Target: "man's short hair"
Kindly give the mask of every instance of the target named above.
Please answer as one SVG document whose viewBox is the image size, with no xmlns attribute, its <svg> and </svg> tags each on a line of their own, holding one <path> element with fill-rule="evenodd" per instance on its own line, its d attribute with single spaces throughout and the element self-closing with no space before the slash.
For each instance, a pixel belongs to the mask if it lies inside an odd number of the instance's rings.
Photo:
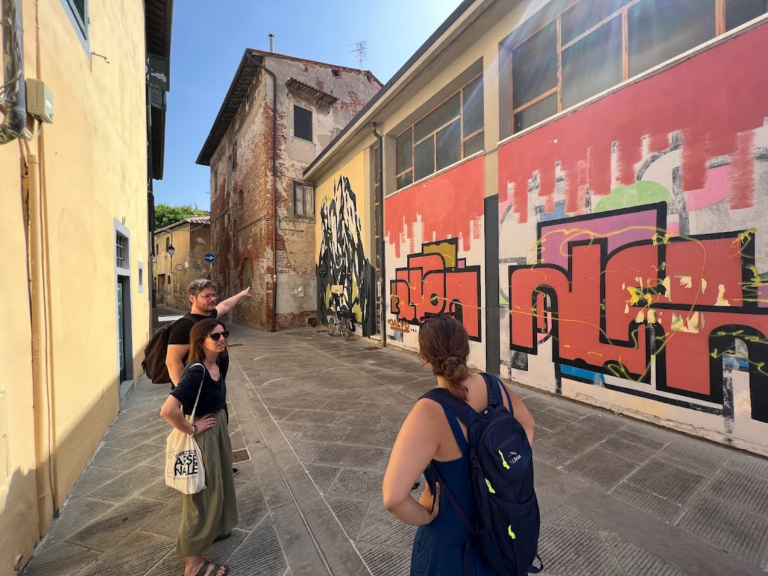
<svg viewBox="0 0 768 576">
<path fill-rule="evenodd" d="M 188 295 L 196 297 L 204 290 L 208 288 L 212 288 L 217 291 L 217 285 L 212 281 L 208 279 L 198 279 L 190 283 L 188 287 Z"/>
</svg>

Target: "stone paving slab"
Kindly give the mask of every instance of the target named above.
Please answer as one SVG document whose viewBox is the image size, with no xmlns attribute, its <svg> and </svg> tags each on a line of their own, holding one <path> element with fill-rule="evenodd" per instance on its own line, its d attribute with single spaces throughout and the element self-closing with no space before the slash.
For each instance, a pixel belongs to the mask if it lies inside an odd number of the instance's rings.
<svg viewBox="0 0 768 576">
<path fill-rule="evenodd" d="M 138 498 L 133 498 L 117 506 L 110 512 L 102 516 L 67 538 L 68 542 L 102 552 L 107 551 L 114 547 L 146 520 L 161 511 L 164 507 L 161 502 Z"/>
<path fill-rule="evenodd" d="M 612 491 L 612 495 L 622 501 L 652 516 L 670 524 L 676 524 L 684 512 L 683 506 L 640 488 L 628 482 L 624 482 L 618 486 Z"/>
<path fill-rule="evenodd" d="M 77 576 L 124 576 L 132 574 L 144 574 L 150 570 L 170 552 L 174 545 L 174 541 L 166 536 L 161 536 L 140 532 L 135 532 L 120 542 L 118 546 L 113 547 L 88 566 Z"/>
<path fill-rule="evenodd" d="M 28 565 L 24 573 L 31 576 L 74 576 L 100 556 L 98 552 L 79 546 L 64 542 L 48 546 L 45 550 L 38 551 Z"/>
<path fill-rule="evenodd" d="M 240 522 L 232 537 L 205 551 L 212 560 L 229 563 L 233 574 L 285 575 L 406 576 L 410 569 L 411 543 L 416 530 L 397 521 L 381 506 L 381 484 L 396 433 L 414 402 L 435 383 L 429 369 L 413 354 L 394 349 L 364 350 L 371 344 L 358 339 L 343 341 L 312 329 L 267 334 L 231 325 L 232 360 L 228 382 L 232 447 L 246 448 L 251 459 L 240 463 L 236 483 Z M 542 516 L 541 552 L 547 568 L 543 574 L 578 575 L 671 576 L 722 574 L 765 575 L 768 570 L 768 460 L 746 454 L 537 391 L 514 386 L 538 423 L 534 445 L 537 490 Z M 101 574 L 162 575 L 183 573 L 183 561 L 173 552 L 180 513 L 180 495 L 165 486 L 162 477 L 164 439 L 171 430 L 157 415 L 169 389 L 141 380 L 104 440 L 23 574 L 79 576 Z"/>
</svg>

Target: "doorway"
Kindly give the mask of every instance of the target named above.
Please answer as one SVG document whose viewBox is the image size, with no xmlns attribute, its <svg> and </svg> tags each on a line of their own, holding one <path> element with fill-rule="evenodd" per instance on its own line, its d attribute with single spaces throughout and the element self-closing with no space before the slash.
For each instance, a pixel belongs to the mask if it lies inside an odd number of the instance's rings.
<svg viewBox="0 0 768 576">
<path fill-rule="evenodd" d="M 126 340 L 125 335 L 125 311 L 126 309 L 124 297 L 123 283 L 118 279 L 117 287 L 117 311 L 118 349 L 119 371 L 119 382 L 127 381 L 127 359 L 129 355 L 125 347 Z"/>
<path fill-rule="evenodd" d="M 157 278 L 158 285 L 157 288 L 157 294 L 156 296 L 158 304 L 165 304 L 165 278 L 166 278 L 165 274 L 160 274 Z"/>
<path fill-rule="evenodd" d="M 131 273 L 130 232 L 123 224 L 115 219 L 115 264 L 116 330 L 118 376 L 117 381 L 118 387 L 124 382 L 132 382 L 134 377 L 133 334 L 131 291 Z M 123 390 L 121 386 L 121 397 Z"/>
</svg>

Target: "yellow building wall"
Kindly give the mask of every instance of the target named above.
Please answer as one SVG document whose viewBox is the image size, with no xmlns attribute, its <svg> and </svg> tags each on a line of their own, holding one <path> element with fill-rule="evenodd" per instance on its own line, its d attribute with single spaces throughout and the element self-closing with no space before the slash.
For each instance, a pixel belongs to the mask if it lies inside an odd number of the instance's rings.
<svg viewBox="0 0 768 576">
<path fill-rule="evenodd" d="M 318 316 L 325 321 L 333 285 L 338 285 L 339 278 L 326 255 L 334 252 L 342 254 L 348 260 L 343 263 L 346 270 L 364 270 L 373 257 L 372 240 L 371 170 L 368 152 L 364 150 L 340 163 L 338 170 L 321 182 L 316 188 L 315 209 L 316 213 L 315 240 L 318 252 L 316 258 L 319 273 L 317 279 L 318 301 Z M 375 287 L 365 285 L 366 280 L 361 273 L 360 278 L 353 277 L 340 296 L 349 304 L 359 324 L 364 322 L 365 299 L 373 297 Z M 358 242 L 362 247 L 363 259 L 355 249 Z M 339 233 L 340 229 L 348 231 L 349 235 Z"/>
<path fill-rule="evenodd" d="M 155 239 L 157 262 L 153 270 L 154 281 L 158 287 L 158 303 L 187 313 L 190 308 L 187 291 L 188 284 L 194 280 L 211 277 L 211 265 L 204 260 L 204 255 L 211 251 L 210 225 L 205 224 L 186 223 L 174 228 L 170 231 L 156 232 Z M 161 296 L 158 283 L 158 275 L 171 276 L 171 284 L 165 283 Z M 175 251 L 172 261 L 166 249 L 166 239 L 170 240 L 174 247 Z M 182 266 L 180 271 L 177 266 Z"/>
<path fill-rule="evenodd" d="M 45 127 L 40 137 L 28 143 L 28 153 L 40 159 L 38 194 L 29 201 L 41 205 L 43 223 L 36 222 L 29 228 L 30 238 L 44 236 L 43 281 L 32 288 L 44 288 L 45 322 L 33 334 L 27 285 L 27 252 L 22 204 L 22 149 L 16 141 L 0 147 L 0 196 L 4 210 L 4 281 L 0 286 L 0 301 L 6 304 L 0 346 L 4 376 L 0 385 L 0 575 L 13 574 L 17 560 L 23 565 L 52 517 L 51 491 L 56 495 L 56 506 L 60 508 L 119 409 L 115 245 L 115 220 L 122 222 L 130 234 L 132 353 L 133 375 L 139 375 L 141 353 L 149 335 L 149 285 L 139 292 L 139 263 L 147 260 L 145 53 L 144 8 L 142 0 L 114 0 L 90 3 L 89 50 L 83 48 L 61 0 L 23 1 L 25 76 L 41 78 L 50 86 L 54 97 L 54 123 Z M 34 363 L 43 379 L 38 387 L 46 395 L 34 402 L 32 345 L 40 352 Z M 110 64 L 88 54 L 90 50 L 108 57 Z M 49 448 L 54 465 L 48 478 Z M 38 523 L 38 492 L 43 511 Z M 45 428 L 50 420 L 51 434 Z"/>
<path fill-rule="evenodd" d="M 171 279 L 170 284 L 166 281 L 162 289 L 162 299 L 158 291 L 158 299 L 159 303 L 188 313 L 189 305 L 184 296 L 188 282 L 188 271 L 184 264 L 189 261 L 189 225 L 181 225 L 169 231 L 164 231 L 155 234 L 155 244 L 159 246 L 159 250 L 156 254 L 157 258 L 157 263 L 154 271 L 155 277 L 162 274 Z M 167 239 L 173 246 L 175 250 L 172 260 L 166 249 Z M 177 270 L 177 266 L 182 266 L 181 270 Z"/>
</svg>

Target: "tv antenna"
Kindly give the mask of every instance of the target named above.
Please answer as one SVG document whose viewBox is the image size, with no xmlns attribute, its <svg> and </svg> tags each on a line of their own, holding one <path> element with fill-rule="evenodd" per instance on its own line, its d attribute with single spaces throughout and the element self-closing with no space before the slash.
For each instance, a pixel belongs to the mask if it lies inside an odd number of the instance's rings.
<svg viewBox="0 0 768 576">
<path fill-rule="evenodd" d="M 351 51 L 356 54 L 357 52 L 360 69 L 363 70 L 363 63 L 369 59 L 368 57 L 367 42 L 365 41 L 361 41 L 350 45 L 356 47 Z"/>
</svg>

